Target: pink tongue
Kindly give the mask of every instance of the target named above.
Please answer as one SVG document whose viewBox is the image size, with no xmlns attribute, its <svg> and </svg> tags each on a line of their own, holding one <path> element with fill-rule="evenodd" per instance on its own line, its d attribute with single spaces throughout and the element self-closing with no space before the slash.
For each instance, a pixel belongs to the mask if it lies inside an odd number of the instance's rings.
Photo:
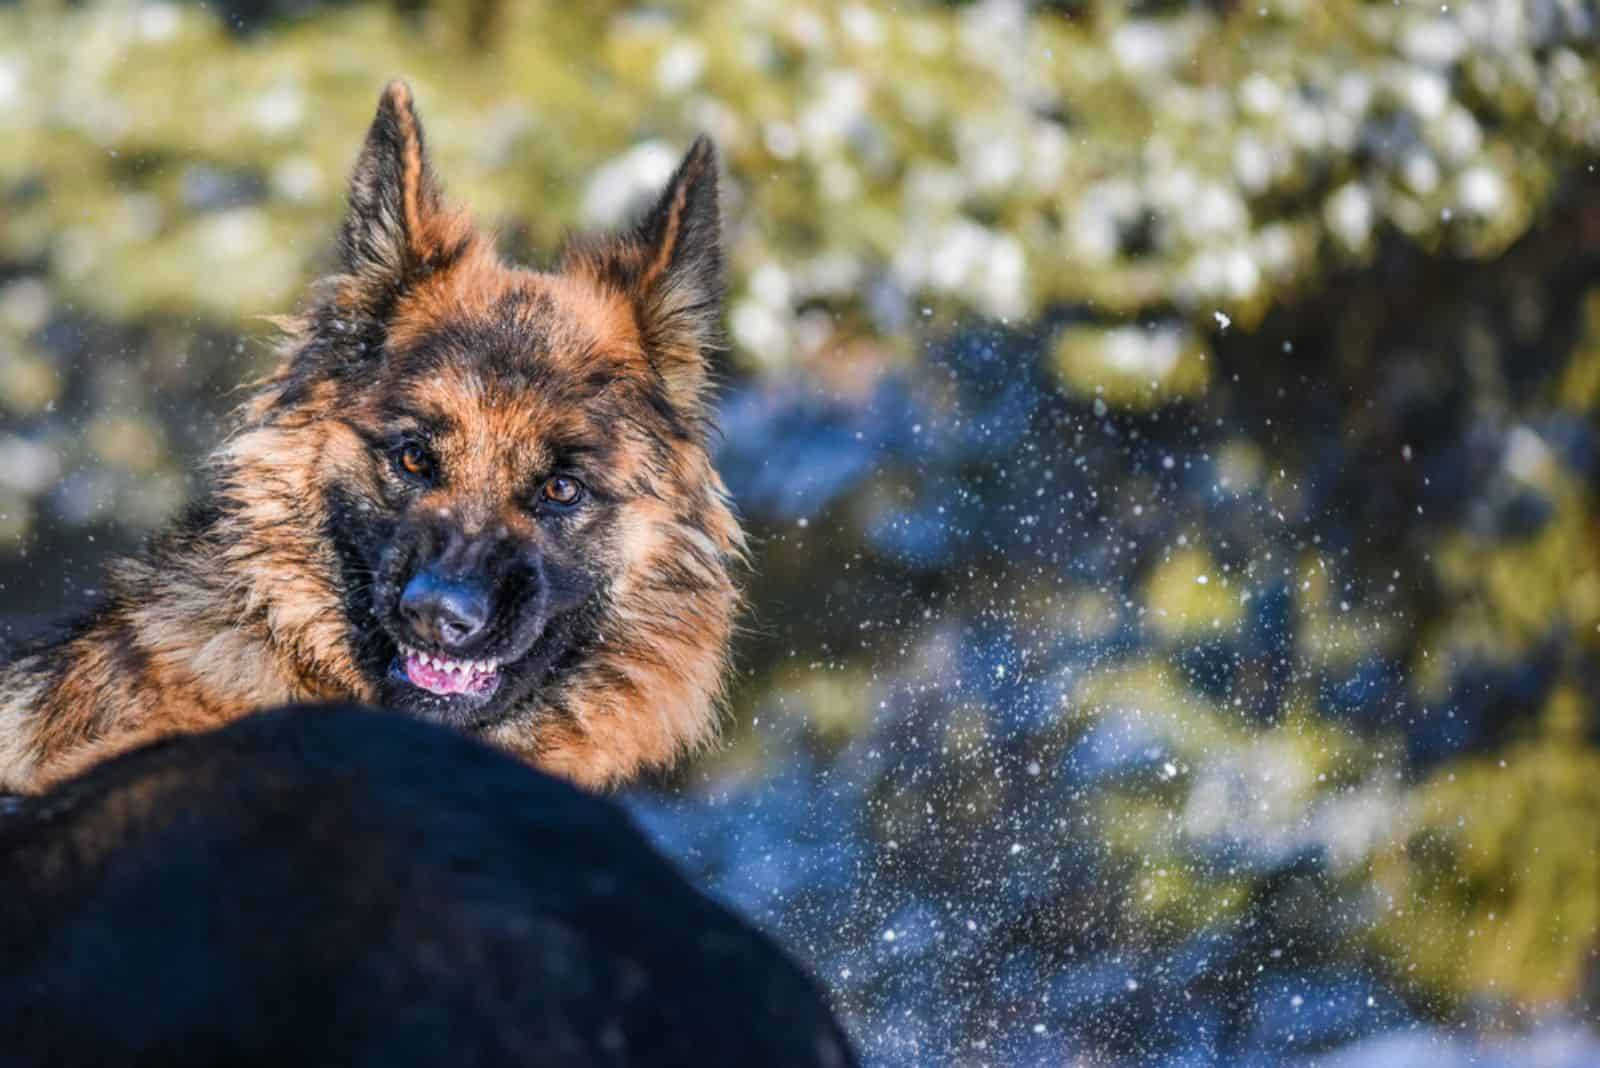
<svg viewBox="0 0 1600 1068">
<path fill-rule="evenodd" d="M 409 656 L 405 662 L 405 669 L 408 680 L 414 685 L 433 693 L 443 695 L 467 693 L 479 691 L 494 678 L 493 674 L 481 675 L 464 672 L 451 672 L 439 669 L 424 663 L 419 657 Z"/>
</svg>

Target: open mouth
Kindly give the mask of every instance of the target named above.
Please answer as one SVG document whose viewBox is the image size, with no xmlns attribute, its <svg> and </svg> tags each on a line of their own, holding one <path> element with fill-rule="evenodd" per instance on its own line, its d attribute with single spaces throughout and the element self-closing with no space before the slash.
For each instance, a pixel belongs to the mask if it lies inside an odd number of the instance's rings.
<svg viewBox="0 0 1600 1068">
<path fill-rule="evenodd" d="M 456 660 L 428 653 L 400 644 L 396 666 L 409 684 L 436 695 L 447 696 L 465 695 L 481 699 L 493 694 L 500 682 L 499 662 L 495 660 L 478 661 Z"/>
</svg>

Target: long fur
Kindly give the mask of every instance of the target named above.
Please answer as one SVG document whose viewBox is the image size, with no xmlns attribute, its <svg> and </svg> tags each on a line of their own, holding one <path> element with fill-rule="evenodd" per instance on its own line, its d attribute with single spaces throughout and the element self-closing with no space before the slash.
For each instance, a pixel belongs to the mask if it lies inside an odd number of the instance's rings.
<svg viewBox="0 0 1600 1068">
<path fill-rule="evenodd" d="M 739 596 L 734 577 L 744 540 L 707 450 L 707 351 L 716 340 L 722 288 L 715 152 L 699 140 L 649 215 L 628 234 L 574 242 L 552 273 L 507 266 L 466 215 L 446 203 L 433 177 L 410 92 L 399 82 L 386 89 L 353 175 L 340 272 L 318 284 L 305 313 L 286 320 L 281 364 L 240 409 L 233 430 L 205 464 L 204 488 L 188 510 L 141 555 L 114 568 L 103 604 L 61 639 L 31 650 L 0 672 L 0 788 L 34 792 L 105 757 L 162 735 L 210 728 L 267 705 L 318 699 L 375 700 L 379 684 L 365 660 L 377 638 L 363 605 L 375 579 L 352 559 L 347 542 L 376 534 L 399 509 L 374 446 L 399 405 L 432 413 L 448 429 L 442 446 L 457 478 L 408 508 L 432 509 L 464 529 L 543 545 L 551 540 L 520 505 L 529 473 L 574 441 L 593 453 L 598 506 L 548 549 L 594 580 L 594 595 L 564 623 L 566 650 L 548 679 L 509 715 L 481 729 L 488 741 L 588 788 L 611 786 L 648 767 L 663 767 L 712 736 Z"/>
</svg>

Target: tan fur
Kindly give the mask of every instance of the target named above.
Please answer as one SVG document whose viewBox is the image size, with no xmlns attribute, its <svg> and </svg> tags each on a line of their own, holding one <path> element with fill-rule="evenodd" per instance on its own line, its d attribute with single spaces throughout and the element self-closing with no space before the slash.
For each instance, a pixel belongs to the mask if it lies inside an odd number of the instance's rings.
<svg viewBox="0 0 1600 1068">
<path fill-rule="evenodd" d="M 380 414 L 361 391 L 326 380 L 302 381 L 296 368 L 316 341 L 317 312 L 279 321 L 287 333 L 284 364 L 241 406 L 234 431 L 212 455 L 221 516 L 199 533 L 179 527 L 160 539 L 149 556 L 122 564 L 111 577 L 107 605 L 66 640 L 0 669 L 0 790 L 38 791 L 105 757 L 161 736 L 213 727 L 266 705 L 312 699 L 372 700 L 374 690 L 353 658 L 336 550 L 326 537 L 324 501 L 331 486 L 377 498 L 377 468 L 362 432 L 377 429 Z M 712 736 L 739 596 L 731 572 L 743 556 L 743 536 L 698 436 L 664 437 L 644 410 L 597 429 L 619 446 L 611 478 L 644 491 L 621 502 L 609 530 L 593 532 L 609 575 L 595 647 L 530 705 L 484 732 L 493 742 L 588 788 L 611 787 L 646 768 L 665 766 Z M 335 317 L 384 313 L 386 345 L 403 348 L 445 323 L 524 313 L 548 344 L 548 365 L 574 375 L 611 375 L 620 385 L 661 379 L 696 427 L 701 419 L 706 334 L 654 316 L 683 298 L 671 273 L 687 194 L 675 190 L 657 248 L 594 245 L 569 255 L 555 274 L 505 266 L 464 214 L 444 204 L 429 171 L 408 89 L 395 82 L 380 102 L 379 122 L 400 139 L 398 202 L 383 201 L 373 158 L 379 123 L 357 168 L 346 238 L 355 267 L 322 286 Z M 453 473 L 450 489 L 421 497 L 414 507 L 446 510 L 465 532 L 496 528 L 535 540 L 541 534 L 515 502 L 516 488 L 547 459 L 545 443 L 593 418 L 533 391 L 508 391 L 466 366 L 451 365 L 411 387 L 414 407 L 453 420 L 437 448 Z M 410 272 L 398 299 L 385 295 L 383 272 Z M 605 272 L 628 257 L 639 270 Z M 708 147 L 697 146 L 699 167 L 711 166 Z"/>
</svg>

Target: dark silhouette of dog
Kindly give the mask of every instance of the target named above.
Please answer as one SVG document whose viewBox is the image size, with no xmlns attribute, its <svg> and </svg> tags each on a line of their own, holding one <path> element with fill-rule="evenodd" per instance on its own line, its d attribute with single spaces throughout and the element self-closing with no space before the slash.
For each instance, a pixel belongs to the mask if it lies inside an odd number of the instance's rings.
<svg viewBox="0 0 1600 1068">
<path fill-rule="evenodd" d="M 462 734 L 401 715 L 341 706 L 294 706 L 249 717 L 210 733 L 175 737 L 118 757 L 42 795 L 15 799 L 0 817 L 0 1061 L 12 1068 L 37 1065 L 666 1066 L 684 1065 L 849 1066 L 857 1061 L 817 988 L 769 939 L 689 885 L 648 843 L 617 805 L 574 789 Z"/>
</svg>

